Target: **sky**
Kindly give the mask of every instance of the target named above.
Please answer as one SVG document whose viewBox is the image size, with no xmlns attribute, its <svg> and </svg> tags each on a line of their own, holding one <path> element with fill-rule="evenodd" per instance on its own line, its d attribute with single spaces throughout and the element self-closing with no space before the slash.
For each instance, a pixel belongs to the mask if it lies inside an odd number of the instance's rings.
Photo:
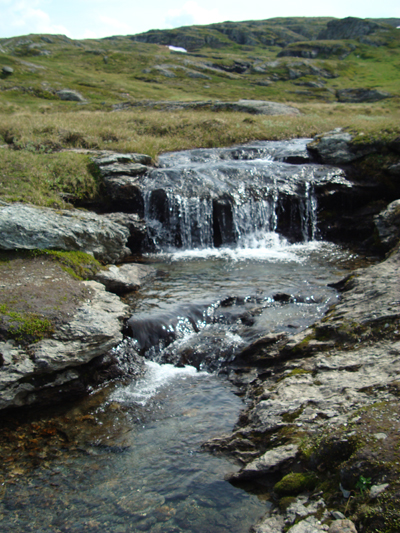
<svg viewBox="0 0 400 533">
<path fill-rule="evenodd" d="M 131 35 L 154 29 L 164 29 L 196 24 L 207 24 L 226 21 L 261 20 L 276 17 L 299 16 L 330 16 L 340 18 L 351 16 L 362 18 L 400 18 L 400 0 L 300 0 L 244 0 L 237 2 L 228 0 L 143 0 L 0 0 L 0 38 L 37 33 L 64 34 L 73 39 L 100 38 L 115 35 Z"/>
</svg>

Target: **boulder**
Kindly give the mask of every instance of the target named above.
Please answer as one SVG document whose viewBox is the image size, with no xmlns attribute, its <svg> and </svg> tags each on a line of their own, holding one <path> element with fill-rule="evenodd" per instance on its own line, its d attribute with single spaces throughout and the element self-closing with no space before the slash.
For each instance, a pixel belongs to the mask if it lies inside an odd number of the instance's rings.
<svg viewBox="0 0 400 533">
<path fill-rule="evenodd" d="M 96 280 L 104 285 L 108 291 L 119 294 L 137 290 L 142 286 L 144 279 L 156 271 L 151 266 L 138 264 L 125 264 L 118 267 L 114 265 L 109 266 L 107 270 L 101 271 L 96 275 Z"/>
<path fill-rule="evenodd" d="M 130 251 L 126 246 L 129 235 L 128 229 L 100 215 L 80 210 L 58 210 L 17 203 L 11 204 L 0 202 L 0 249 L 10 250 L 17 249 L 55 249 L 71 251 L 82 251 L 93 254 L 97 259 L 105 262 L 112 263 L 122 260 Z"/>
<path fill-rule="evenodd" d="M 385 92 L 374 89 L 360 88 L 350 88 L 346 89 L 336 90 L 336 95 L 339 102 L 346 103 L 354 103 L 375 102 L 384 99 L 392 97 L 390 93 Z"/>
<path fill-rule="evenodd" d="M 2 70 L 3 75 L 8 76 L 12 74 L 13 74 L 14 70 L 12 67 L 8 66 L 4 66 L 3 65 Z"/>
<path fill-rule="evenodd" d="M 66 388 L 68 384 L 76 389 L 77 382 L 82 393 L 82 380 L 89 365 L 100 358 L 105 358 L 112 348 L 122 341 L 121 320 L 126 314 L 128 308 L 117 296 L 107 292 L 104 286 L 94 281 L 81 282 L 87 288 L 89 298 L 78 307 L 71 320 L 60 325 L 51 338 L 42 340 L 35 344 L 29 346 L 25 349 L 15 345 L 13 341 L 0 342 L 0 351 L 2 363 L 0 367 L 0 409 L 46 402 L 45 398 L 52 393 L 59 399 L 60 388 Z"/>
<path fill-rule="evenodd" d="M 400 239 L 400 199 L 388 205 L 386 209 L 374 217 L 374 220 L 381 244 L 388 250 L 396 245 Z"/>
<path fill-rule="evenodd" d="M 83 103 L 87 101 L 86 100 L 78 91 L 67 89 L 63 89 L 58 91 L 57 90 L 56 94 L 61 100 L 70 101 L 74 101 Z"/>
</svg>

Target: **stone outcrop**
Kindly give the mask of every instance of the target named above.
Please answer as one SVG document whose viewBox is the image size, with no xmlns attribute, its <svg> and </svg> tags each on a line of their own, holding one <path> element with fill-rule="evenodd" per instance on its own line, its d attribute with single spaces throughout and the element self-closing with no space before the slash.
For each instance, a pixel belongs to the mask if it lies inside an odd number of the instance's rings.
<svg viewBox="0 0 400 533">
<path fill-rule="evenodd" d="M 141 107 L 150 108 L 167 111 L 173 111 L 183 109 L 202 109 L 214 111 L 234 111 L 259 115 L 297 115 L 301 113 L 297 108 L 280 103 L 261 100 L 247 100 L 243 99 L 236 102 L 214 101 L 196 101 L 192 102 L 174 101 L 159 101 L 127 102 L 120 104 L 115 104 L 113 107 L 115 111 L 126 109 L 133 107 Z"/>
<path fill-rule="evenodd" d="M 108 370 L 117 362 L 111 351 L 122 340 L 121 319 L 126 315 L 128 307 L 116 296 L 106 291 L 104 286 L 94 281 L 81 282 L 87 289 L 89 299 L 79 306 L 71 319 L 58 326 L 52 337 L 23 348 L 11 341 L 0 342 L 0 351 L 2 363 L 0 367 L 0 409 L 29 405 L 35 403 L 48 403 L 51 396 L 59 397 L 61 392 L 84 392 L 86 373 L 92 369 L 92 374 L 105 366 Z M 115 378 L 115 367 L 110 376 Z"/>
<path fill-rule="evenodd" d="M 122 260 L 130 251 L 126 246 L 130 231 L 125 227 L 111 221 L 106 217 L 90 212 L 79 210 L 58 210 L 21 204 L 8 204 L 0 202 L 0 249 L 8 250 L 21 249 L 54 249 L 74 251 L 82 251 L 93 254 L 96 258 L 102 261 L 112 263 Z"/>
<path fill-rule="evenodd" d="M 350 88 L 346 89 L 336 90 L 336 95 L 339 102 L 346 103 L 354 103 L 375 102 L 384 99 L 392 97 L 392 95 L 386 92 L 380 91 L 375 89 L 359 88 Z"/>
<path fill-rule="evenodd" d="M 318 36 L 318 40 L 354 39 L 374 33 L 381 26 L 375 22 L 358 18 L 350 17 L 346 17 L 348 18 L 332 20 L 327 23 L 327 28 L 321 31 Z"/>
</svg>

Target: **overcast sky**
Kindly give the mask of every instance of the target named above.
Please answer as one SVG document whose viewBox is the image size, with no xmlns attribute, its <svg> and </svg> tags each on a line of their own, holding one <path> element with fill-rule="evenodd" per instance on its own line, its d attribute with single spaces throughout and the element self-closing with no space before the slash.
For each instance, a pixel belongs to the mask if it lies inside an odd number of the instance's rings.
<svg viewBox="0 0 400 533">
<path fill-rule="evenodd" d="M 331 16 L 339 18 L 349 16 L 368 18 L 400 17 L 400 0 L 323 0 L 244 0 L 234 3 L 229 0 L 141 0 L 0 0 L 0 37 L 8 37 L 33 33 L 41 33 L 64 34 L 74 39 L 99 38 L 114 35 L 136 34 L 151 29 L 163 29 L 195 24 L 207 24 L 229 20 L 235 21 L 263 19 L 275 17 L 300 16 Z"/>
</svg>

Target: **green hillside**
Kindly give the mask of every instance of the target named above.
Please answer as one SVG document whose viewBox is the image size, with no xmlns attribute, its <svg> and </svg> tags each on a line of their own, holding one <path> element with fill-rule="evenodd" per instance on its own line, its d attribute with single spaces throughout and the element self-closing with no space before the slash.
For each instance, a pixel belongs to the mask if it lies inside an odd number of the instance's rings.
<svg viewBox="0 0 400 533">
<path fill-rule="evenodd" d="M 90 199 L 99 193 L 98 184 L 91 174 L 86 154 L 60 154 L 63 149 L 107 149 L 125 152 L 146 152 L 154 158 L 163 151 L 202 147 L 221 146 L 258 139 L 277 139 L 310 136 L 339 127 L 373 138 L 383 136 L 390 138 L 400 134 L 400 19 L 382 19 L 378 20 L 288 17 L 259 21 L 231 22 L 166 30 L 154 30 L 134 36 L 118 36 L 94 40 L 73 40 L 61 35 L 32 35 L 0 39 L 0 145 L 11 148 L 2 158 L 0 197 L 8 201 L 22 200 L 47 205 L 64 205 L 68 194 L 78 198 Z M 251 115 L 227 110 L 217 112 L 207 109 L 163 111 L 144 107 L 144 103 L 167 101 L 236 101 L 240 99 L 280 102 L 296 107 L 301 114 L 282 116 Z M 169 46 L 186 48 L 186 53 L 171 50 Z M 78 177 L 71 181 L 71 173 Z"/>
</svg>

